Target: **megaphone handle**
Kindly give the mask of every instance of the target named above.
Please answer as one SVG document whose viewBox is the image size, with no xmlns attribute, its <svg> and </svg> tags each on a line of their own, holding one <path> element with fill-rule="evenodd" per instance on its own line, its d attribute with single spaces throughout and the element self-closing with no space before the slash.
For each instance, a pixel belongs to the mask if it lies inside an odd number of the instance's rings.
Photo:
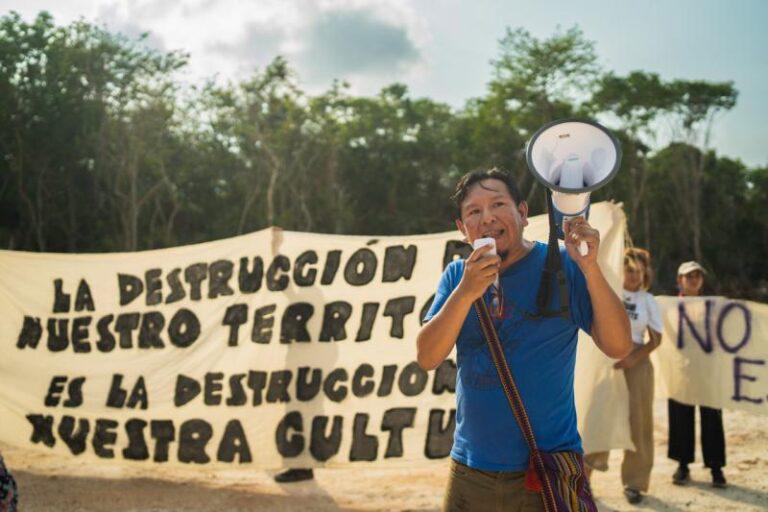
<svg viewBox="0 0 768 512">
<path fill-rule="evenodd" d="M 585 241 L 581 241 L 578 248 L 579 252 L 582 256 L 586 256 L 588 253 L 588 246 L 586 242 Z M 569 222 L 572 219 L 579 217 L 583 217 L 583 215 L 578 215 L 572 216 L 564 215 L 563 218 L 563 223 Z"/>
</svg>

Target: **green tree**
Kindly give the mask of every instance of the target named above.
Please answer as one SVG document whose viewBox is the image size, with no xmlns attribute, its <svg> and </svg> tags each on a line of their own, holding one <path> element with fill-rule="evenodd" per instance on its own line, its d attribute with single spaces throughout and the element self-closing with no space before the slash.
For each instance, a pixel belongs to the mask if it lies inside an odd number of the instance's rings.
<svg viewBox="0 0 768 512">
<path fill-rule="evenodd" d="M 621 128 L 617 131 L 623 147 L 622 169 L 614 183 L 602 193 L 620 190 L 619 196 L 625 199 L 630 228 L 633 233 L 644 233 L 641 238 L 646 245 L 650 242 L 651 237 L 648 212 L 643 208 L 648 203 L 647 186 L 646 157 L 650 149 L 649 145 L 642 141 L 646 138 L 654 139 L 654 124 L 662 114 L 669 111 L 672 107 L 673 97 L 669 87 L 663 83 L 658 74 L 639 71 L 633 71 L 625 77 L 619 77 L 612 73 L 605 74 L 600 80 L 594 93 L 587 106 L 587 110 L 594 116 L 605 115 L 618 119 Z"/>
<path fill-rule="evenodd" d="M 533 201 L 538 185 L 527 170 L 524 162 L 521 142 L 529 139 L 538 128 L 550 121 L 577 115 L 582 112 L 582 104 L 589 99 L 601 74 L 593 42 L 586 39 L 579 27 L 573 27 L 563 32 L 559 30 L 547 39 L 539 40 L 523 29 L 508 30 L 500 42 L 500 55 L 492 61 L 493 75 L 487 96 L 469 105 L 481 127 L 477 129 L 477 139 L 483 141 L 484 151 L 497 156 L 499 162 L 514 172 L 529 203 Z M 543 211 L 543 200 L 532 204 L 534 211 Z"/>
<path fill-rule="evenodd" d="M 208 92 L 213 112 L 212 130 L 241 164 L 230 178 L 240 192 L 240 213 L 236 221 L 237 233 L 268 226 L 309 230 L 318 228 L 321 221 L 317 219 L 312 199 L 332 184 L 324 182 L 318 170 L 326 169 L 325 160 L 331 153 L 327 146 L 330 142 L 323 132 L 322 112 L 311 107 L 311 100 L 298 87 L 295 76 L 285 59 L 278 57 L 263 70 L 237 86 L 211 88 Z"/>
<path fill-rule="evenodd" d="M 622 170 L 613 182 L 595 194 L 593 200 L 612 199 L 626 204 L 633 238 L 651 249 L 659 266 L 659 284 L 670 290 L 678 262 L 696 257 L 712 270 L 711 292 L 765 300 L 768 294 L 764 265 L 768 249 L 768 170 L 752 169 L 710 150 L 710 134 L 717 117 L 734 106 L 738 95 L 732 83 L 662 79 L 641 69 L 622 76 L 601 73 L 593 45 L 577 27 L 540 39 L 521 29 L 507 31 L 501 40 L 487 92 L 456 111 L 428 98 L 413 98 L 404 84 L 391 84 L 372 97 L 352 96 L 347 84 L 338 82 L 320 95 L 305 94 L 287 61 L 280 57 L 242 82 L 183 89 L 175 78 L 187 57 L 179 52 L 162 53 L 147 48 L 142 39 L 131 40 L 81 21 L 58 27 L 45 12 L 29 24 L 13 13 L 0 17 L 0 243 L 7 248 L 46 251 L 105 251 L 147 249 L 217 239 L 269 226 L 318 232 L 384 235 L 424 233 L 451 229 L 448 198 L 458 177 L 472 168 L 497 166 L 514 172 L 534 214 L 544 211 L 544 200 L 524 161 L 524 144 L 540 126 L 555 119 L 576 116 L 599 117 L 614 127 L 623 149 Z"/>
<path fill-rule="evenodd" d="M 352 98 L 347 103 L 347 119 L 341 130 L 341 145 L 339 149 L 339 174 L 350 212 L 349 223 L 345 227 L 345 232 L 383 234 L 425 233 L 450 227 L 446 206 L 452 185 L 447 178 L 453 165 L 454 141 L 451 136 L 453 115 L 449 106 L 426 99 L 411 99 L 404 84 L 394 84 L 384 88 L 375 98 Z"/>
<path fill-rule="evenodd" d="M 738 94 L 732 83 L 713 83 L 702 81 L 675 80 L 670 84 L 675 100 L 672 107 L 672 116 L 678 123 L 674 138 L 696 147 L 701 151 L 687 153 L 688 157 L 683 168 L 685 172 L 681 177 L 679 191 L 683 199 L 680 204 L 690 230 L 690 243 L 695 259 L 702 259 L 702 197 L 705 161 L 703 157 L 710 149 L 711 131 L 715 120 L 719 114 L 734 107 Z"/>
<path fill-rule="evenodd" d="M 0 129 L 0 150 L 2 154 L 4 202 L 15 196 L 19 206 L 16 225 L 8 229 L 7 246 L 43 250 L 80 250 L 92 248 L 99 240 L 98 232 L 108 239 L 110 233 L 119 230 L 123 235 L 121 243 L 105 247 L 130 250 L 138 249 L 138 216 L 144 192 L 155 186 L 158 179 L 138 178 L 142 144 L 135 142 L 137 132 L 125 125 L 145 118 L 140 112 L 153 111 L 160 100 L 168 110 L 173 108 L 171 73 L 185 63 L 183 55 L 176 53 L 160 54 L 82 21 L 58 28 L 49 14 L 41 13 L 32 24 L 24 22 L 17 13 L 0 18 L 0 115 L 4 121 Z M 124 221 L 118 227 L 110 223 L 116 216 Z M 114 202 L 116 198 L 130 197 L 128 201 Z M 146 134 L 154 140 L 158 133 Z"/>
</svg>

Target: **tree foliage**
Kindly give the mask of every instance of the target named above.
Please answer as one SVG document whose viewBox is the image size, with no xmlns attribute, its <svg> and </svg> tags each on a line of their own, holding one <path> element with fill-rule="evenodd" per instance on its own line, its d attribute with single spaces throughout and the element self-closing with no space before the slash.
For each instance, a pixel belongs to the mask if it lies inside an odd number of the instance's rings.
<svg viewBox="0 0 768 512">
<path fill-rule="evenodd" d="M 182 90 L 175 76 L 188 58 L 183 53 L 158 51 L 82 21 L 60 27 L 44 12 L 29 24 L 14 12 L 0 18 L 0 241 L 9 250 L 81 252 L 151 249 L 227 237 L 274 225 L 288 229 L 341 234 L 402 235 L 453 229 L 448 198 L 459 175 L 474 168 L 497 166 L 514 172 L 534 214 L 544 212 L 544 195 L 525 167 L 524 142 L 544 123 L 563 117 L 586 116 L 602 119 L 613 128 L 623 147 L 622 169 L 612 183 L 593 198 L 624 201 L 633 240 L 653 251 L 659 272 L 659 291 L 672 291 L 677 263 L 696 257 L 713 271 L 713 292 L 766 300 L 768 285 L 762 265 L 768 255 L 768 168 L 749 169 L 740 162 L 717 155 L 708 144 L 716 117 L 734 107 L 738 94 L 732 83 L 664 79 L 640 69 L 622 77 L 600 68 L 595 47 L 576 26 L 540 40 L 523 29 L 508 30 L 501 40 L 486 94 L 457 109 L 427 98 L 414 98 L 404 84 L 391 84 L 372 97 L 351 95 L 346 83 L 337 82 L 317 96 L 305 93 L 289 63 L 280 56 L 241 82 Z"/>
</svg>

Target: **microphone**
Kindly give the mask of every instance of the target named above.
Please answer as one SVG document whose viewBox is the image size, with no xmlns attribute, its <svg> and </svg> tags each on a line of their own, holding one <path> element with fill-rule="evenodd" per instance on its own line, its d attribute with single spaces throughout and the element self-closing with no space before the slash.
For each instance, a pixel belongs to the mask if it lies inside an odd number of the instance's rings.
<svg viewBox="0 0 768 512">
<path fill-rule="evenodd" d="M 500 282 L 498 272 L 494 281 L 494 282 L 491 286 L 492 291 L 491 304 L 491 308 L 494 315 L 500 319 L 503 315 L 503 303 L 501 297 L 502 292 L 500 286 Z M 490 244 L 491 248 L 488 252 L 488 254 L 497 255 L 495 239 L 491 237 L 489 237 L 473 240 L 473 250 Z"/>
<path fill-rule="evenodd" d="M 496 250 L 496 246 L 495 239 L 491 237 L 487 237 L 485 238 L 481 238 L 474 240 L 472 245 L 474 249 L 488 245 L 492 246 L 491 250 L 488 251 L 488 254 L 493 255 L 497 254 Z M 496 279 L 493 284 L 499 290 L 499 278 L 497 273 Z"/>
</svg>

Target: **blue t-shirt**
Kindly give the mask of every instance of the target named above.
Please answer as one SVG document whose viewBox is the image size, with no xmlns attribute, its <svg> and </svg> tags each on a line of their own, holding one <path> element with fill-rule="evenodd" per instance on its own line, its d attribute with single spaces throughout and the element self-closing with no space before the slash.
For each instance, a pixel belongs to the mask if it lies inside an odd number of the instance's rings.
<svg viewBox="0 0 768 512">
<path fill-rule="evenodd" d="M 544 451 L 581 450 L 581 440 L 577 430 L 573 385 L 578 327 L 590 334 L 592 323 L 592 308 L 583 273 L 562 248 L 561 253 L 569 287 L 570 318 L 559 317 L 538 319 L 528 318 L 536 312 L 535 303 L 548 246 L 537 242 L 529 253 L 502 273 L 500 279 L 504 302 L 504 317 L 494 321 L 507 360 L 531 421 L 538 447 Z M 465 320 L 457 339 L 456 427 L 451 457 L 475 469 L 494 471 L 522 471 L 528 467 L 529 451 L 502 388 L 473 307 Z M 432 306 L 424 319 L 428 320 L 436 315 L 462 278 L 465 261 L 458 259 L 447 266 L 442 276 Z M 560 309 L 559 291 L 555 285 L 549 309 Z M 488 304 L 490 295 L 485 295 Z"/>
</svg>

